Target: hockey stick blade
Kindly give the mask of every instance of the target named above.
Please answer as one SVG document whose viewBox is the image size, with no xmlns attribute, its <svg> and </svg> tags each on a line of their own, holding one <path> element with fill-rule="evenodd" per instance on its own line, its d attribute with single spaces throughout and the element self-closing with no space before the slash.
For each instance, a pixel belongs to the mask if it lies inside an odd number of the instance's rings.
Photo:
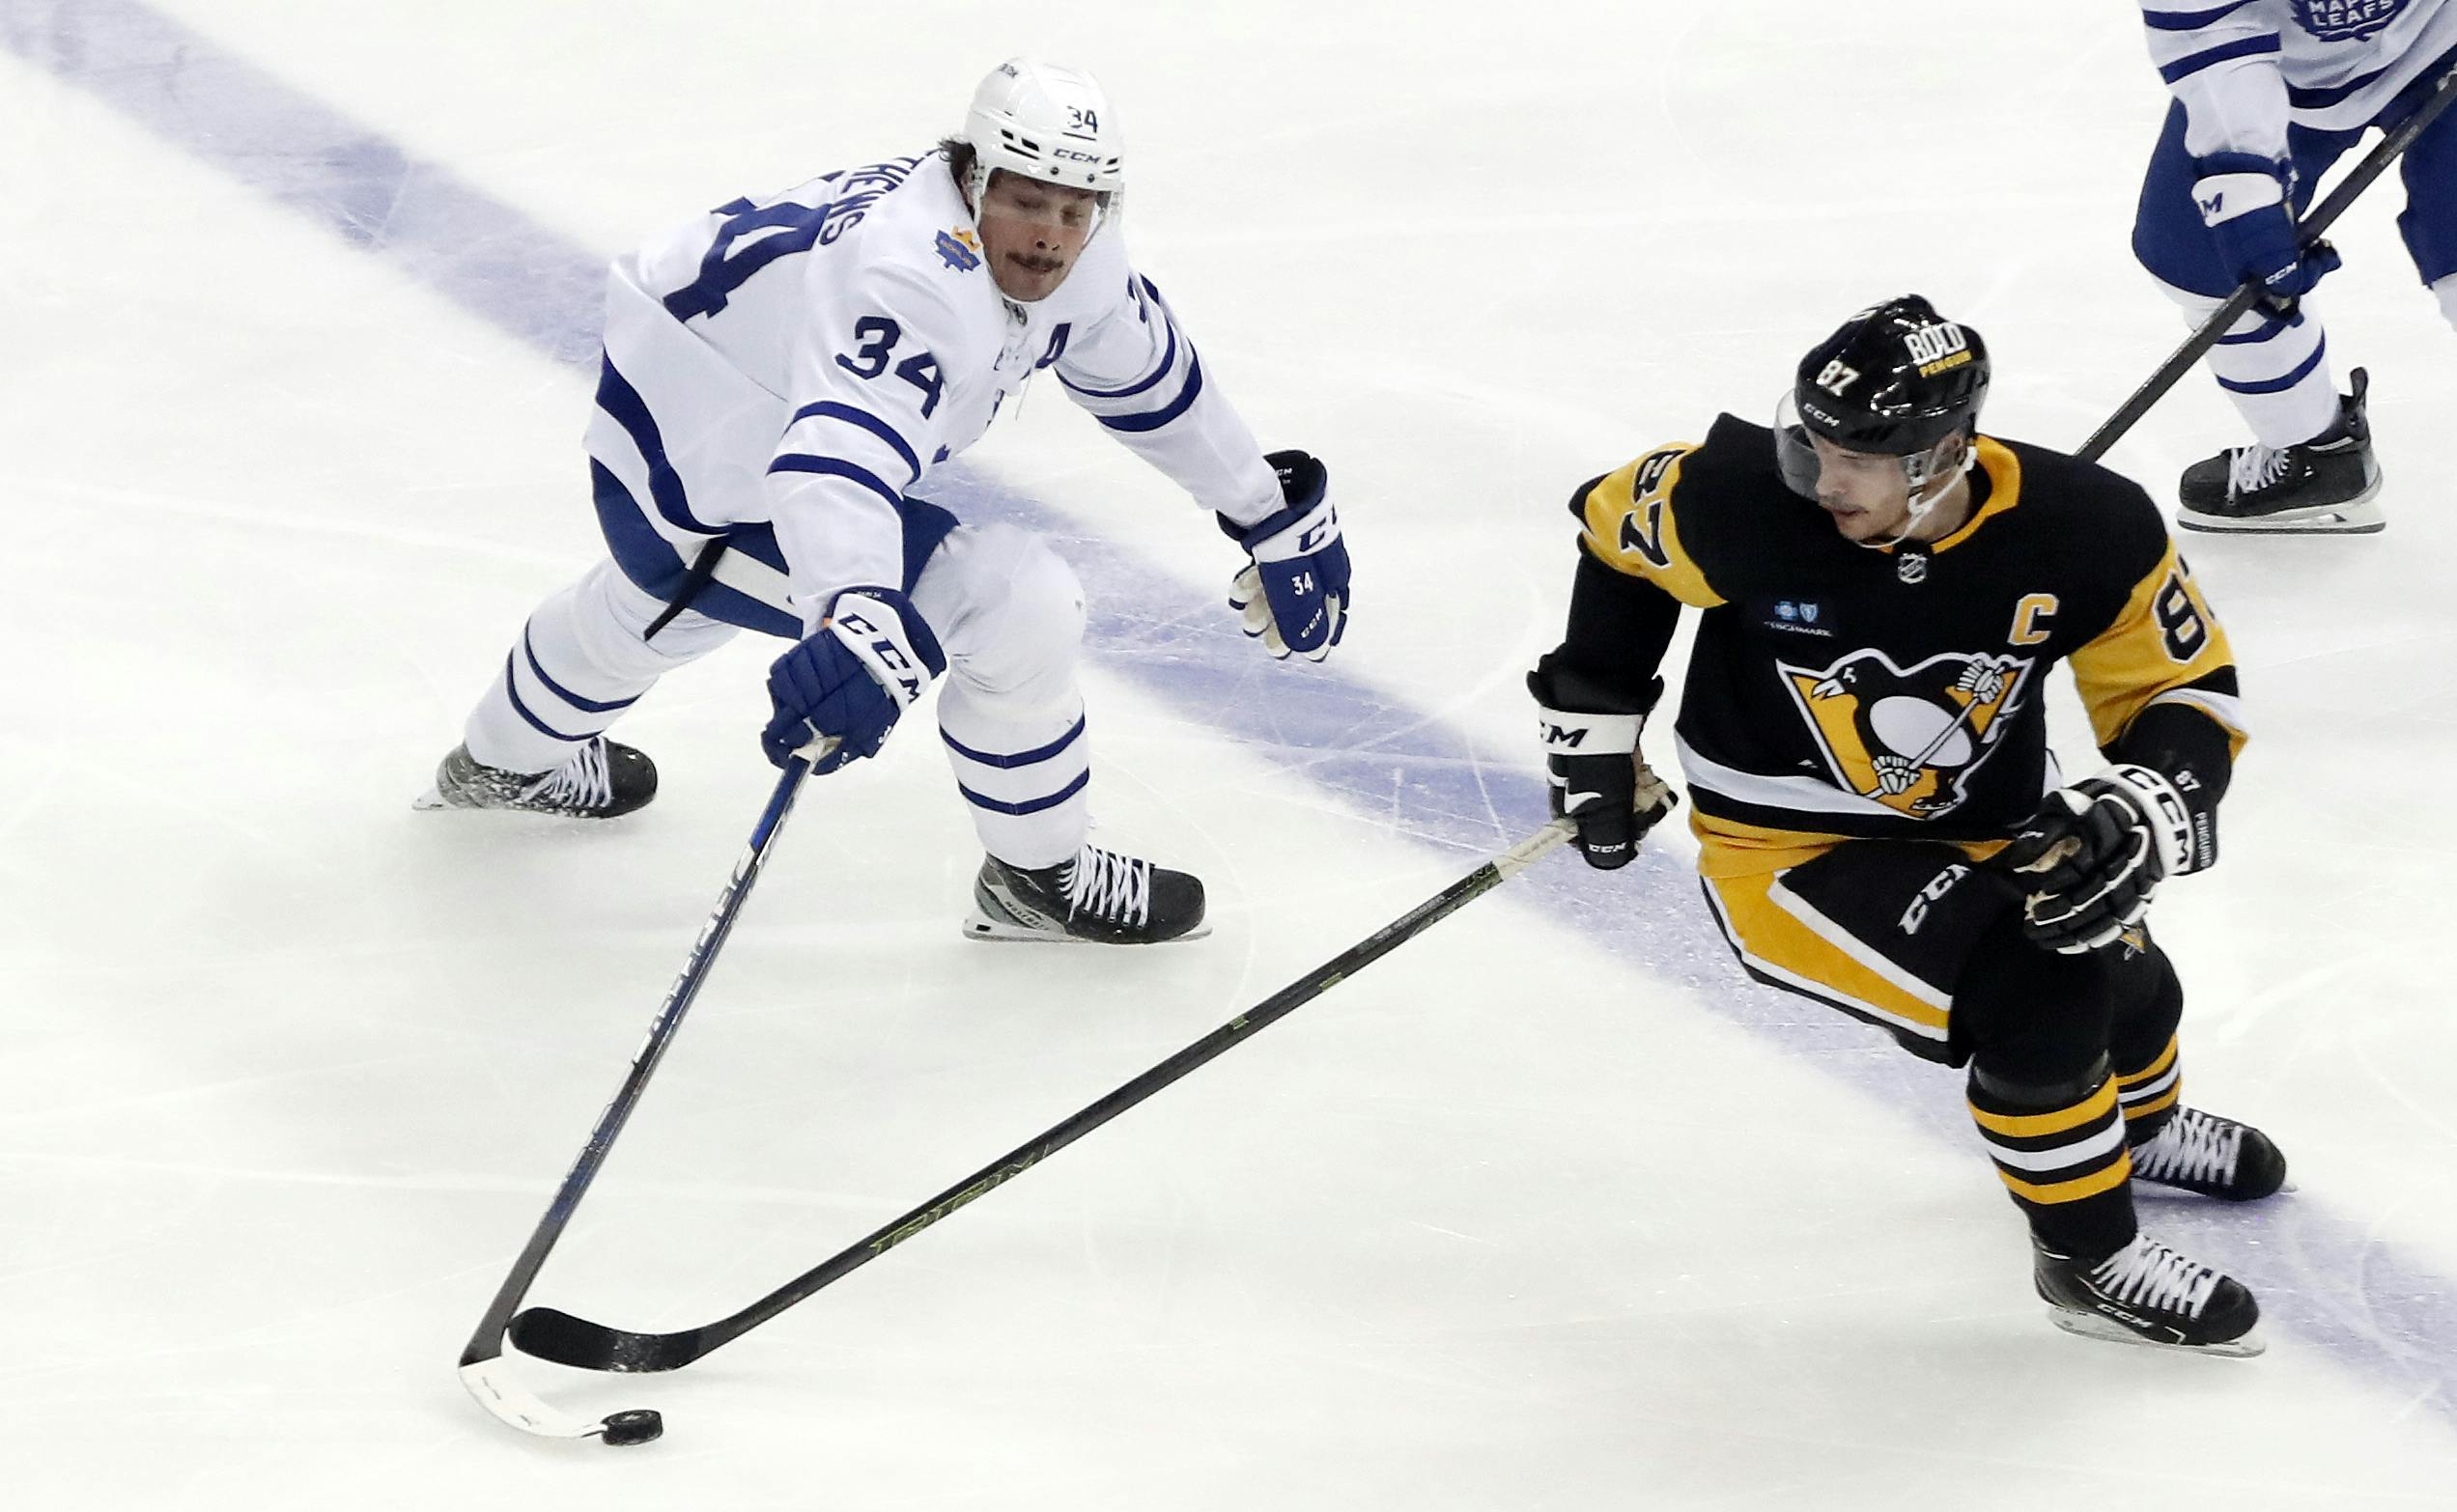
<svg viewBox="0 0 2457 1512">
<path fill-rule="evenodd" d="M 1572 821 L 1557 819 L 1334 959 L 1151 1069 L 739 1312 L 702 1327 L 666 1333 L 643 1333 L 614 1329 L 551 1308 L 528 1307 L 511 1321 L 508 1336 L 515 1347 L 537 1358 L 576 1368 L 627 1373 L 662 1372 L 682 1367 L 785 1310 L 997 1188 L 1339 983 L 1472 900 L 1517 874 L 1572 834 Z"/>
<path fill-rule="evenodd" d="M 630 1410 L 588 1420 L 561 1412 L 509 1380 L 500 1356 L 466 1361 L 459 1371 L 466 1388 L 489 1412 L 508 1425 L 534 1436 L 566 1440 L 601 1438 L 610 1445 L 626 1445 L 651 1442 L 663 1434 L 662 1416 L 653 1410 Z"/>
<path fill-rule="evenodd" d="M 666 994 L 619 1087 L 475 1329 L 460 1358 L 460 1379 L 474 1399 L 498 1420 L 524 1433 L 554 1439 L 599 1438 L 611 1446 L 650 1442 L 663 1433 L 662 1417 L 654 1411 L 638 1408 L 589 1420 L 562 1413 L 510 1380 L 501 1354 L 510 1319 L 562 1234 L 642 1095 L 722 946 L 806 775 L 809 760 L 799 754 L 787 762 L 716 909 L 695 938 L 684 967 Z"/>
<path fill-rule="evenodd" d="M 635 1333 L 611 1329 L 545 1305 L 526 1309 L 513 1320 L 507 1336 L 514 1347 L 524 1354 L 558 1364 L 621 1373 L 654 1373 L 674 1370 L 692 1362 L 722 1340 L 708 1340 L 705 1328 L 664 1334 Z"/>
</svg>

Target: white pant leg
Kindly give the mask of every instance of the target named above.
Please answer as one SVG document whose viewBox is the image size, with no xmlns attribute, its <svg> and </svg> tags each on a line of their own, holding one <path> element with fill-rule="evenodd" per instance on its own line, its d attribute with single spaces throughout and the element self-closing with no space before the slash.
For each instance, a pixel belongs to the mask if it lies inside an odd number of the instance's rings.
<svg viewBox="0 0 2457 1512">
<path fill-rule="evenodd" d="M 1075 672 L 1085 623 L 1084 592 L 1072 570 L 1038 537 L 1009 524 L 957 527 L 928 559 L 911 595 L 916 607 L 939 638 L 948 663 L 937 709 L 943 742 L 986 851 L 1014 866 L 1031 869 L 1054 865 L 1072 857 L 1089 830 L 1088 754 L 1084 705 Z"/>
<path fill-rule="evenodd" d="M 2283 321 L 2257 307 L 2235 323 L 2206 356 L 2209 369 L 2261 444 L 2278 448 L 2306 442 L 2337 424 L 2338 394 L 2328 359 L 2324 326 L 2307 302 Z M 2188 323 L 2196 328 L 2224 303 L 2161 282 L 2161 289 L 2186 311 Z"/>
<path fill-rule="evenodd" d="M 2451 274 L 2442 278 L 2431 286 L 2438 299 L 2444 316 L 2452 326 L 2457 326 L 2457 274 Z"/>
<path fill-rule="evenodd" d="M 608 559 L 544 602 L 530 617 L 491 686 L 466 721 L 465 739 L 472 757 L 481 764 L 518 772 L 540 772 L 559 767 L 591 738 L 605 730 L 667 670 L 702 657 L 739 631 L 736 627 L 686 610 L 646 642 L 641 634 L 665 608 L 662 602 L 637 588 Z"/>
</svg>

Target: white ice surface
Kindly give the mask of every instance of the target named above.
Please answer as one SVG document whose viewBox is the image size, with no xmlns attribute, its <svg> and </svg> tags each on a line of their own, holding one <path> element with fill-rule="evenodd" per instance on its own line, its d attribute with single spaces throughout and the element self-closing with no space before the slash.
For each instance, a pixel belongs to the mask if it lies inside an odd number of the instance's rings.
<svg viewBox="0 0 2457 1512">
<path fill-rule="evenodd" d="M 2393 183 L 2349 216 L 2323 301 L 2338 363 L 2370 366 L 2391 529 L 2371 540 L 2187 542 L 2242 656 L 2257 736 L 2226 809 L 2224 865 L 2160 899 L 2160 928 L 2188 981 L 2188 1095 L 2276 1133 L 2302 1190 L 2254 1214 L 2149 1203 L 2153 1227 L 2245 1276 L 2271 1309 L 2272 1352 L 2241 1363 L 2078 1342 L 2039 1317 L 2019 1219 L 1975 1146 L 1951 1078 L 1737 976 L 1671 854 L 1608 879 L 1558 858 L 913 1244 L 679 1376 L 625 1380 L 523 1363 L 523 1380 L 575 1412 L 659 1407 L 667 1439 L 624 1452 L 511 1435 L 461 1393 L 453 1357 L 610 1091 L 769 787 L 753 740 L 768 646 L 743 643 L 668 681 L 621 726 L 664 770 L 656 806 L 602 828 L 408 808 L 527 608 L 597 549 L 577 444 L 592 377 L 486 317 L 546 276 L 506 224 L 598 259 L 682 213 L 934 139 L 990 62 L 1028 48 L 1101 72 L 1131 135 L 1134 244 L 1262 437 L 1331 461 L 1358 567 L 1358 615 L 1329 668 L 1266 665 L 1228 631 L 1228 547 L 1158 479 L 1049 391 L 974 453 L 981 480 L 1037 500 L 1095 591 L 1097 800 L 1106 831 L 1207 878 L 1214 937 L 1150 955 L 988 948 L 956 937 L 975 851 L 925 725 L 807 793 L 711 988 L 533 1298 L 628 1327 L 683 1328 L 727 1312 L 1193 1040 L 1537 826 L 1520 672 L 1557 633 L 1569 570 L 1567 491 L 1642 448 L 1769 407 L 1798 351 L 1855 306 L 1913 287 L 1986 331 L 1998 362 L 1991 431 L 2074 445 L 2183 334 L 2125 249 L 2139 168 L 2164 101 L 2126 6 L 1971 4 L 857 6 L 0 1 L 0 490 L 10 542 L 0 631 L 0 1483 L 12 1507 L 840 1508 L 2406 1507 L 2457 1501 L 2457 1043 L 2443 959 L 2456 714 L 2449 333 L 2395 244 Z M 2114 453 L 2156 491 L 2236 427 L 2196 375 Z M 240 151 L 230 113 L 273 97 L 321 104 Z M 490 270 L 416 278 L 404 249 L 502 246 Z M 113 62 L 168 24 L 187 42 L 146 70 Z M 348 195 L 449 181 L 455 198 Z"/>
</svg>

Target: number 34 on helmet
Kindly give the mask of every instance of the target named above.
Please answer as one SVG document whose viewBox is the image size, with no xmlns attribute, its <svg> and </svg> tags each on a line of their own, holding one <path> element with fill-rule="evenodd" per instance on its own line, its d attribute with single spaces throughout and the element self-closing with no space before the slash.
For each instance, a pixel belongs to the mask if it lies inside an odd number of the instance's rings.
<svg viewBox="0 0 2457 1512">
<path fill-rule="evenodd" d="M 1119 139 L 1105 94 L 1088 72 L 1020 57 L 1003 62 L 980 82 L 968 112 L 963 135 L 975 152 L 974 194 L 976 205 L 992 172 L 1002 170 L 1047 182 L 1098 192 L 1112 205 L 1124 185 Z"/>
</svg>

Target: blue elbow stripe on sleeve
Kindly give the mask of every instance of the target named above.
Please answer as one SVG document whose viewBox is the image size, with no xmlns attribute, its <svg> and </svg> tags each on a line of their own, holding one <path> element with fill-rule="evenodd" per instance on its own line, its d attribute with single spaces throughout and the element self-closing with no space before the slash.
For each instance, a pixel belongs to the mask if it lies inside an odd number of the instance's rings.
<svg viewBox="0 0 2457 1512">
<path fill-rule="evenodd" d="M 2255 0 L 2229 0 L 2229 2 L 2202 10 L 2188 12 L 2144 12 L 2144 21 L 2151 29 L 2165 31 L 2192 31 L 2210 24 L 2252 4 Z"/>
<path fill-rule="evenodd" d="M 1074 394 L 1089 399 L 1123 399 L 1142 393 L 1156 385 L 1172 369 L 1177 354 L 1179 339 L 1175 326 L 1163 311 L 1162 320 L 1166 325 L 1167 344 L 1163 354 L 1150 374 L 1138 382 L 1122 388 L 1106 390 L 1087 387 L 1070 382 L 1060 376 L 1060 383 Z"/>
<path fill-rule="evenodd" d="M 918 480 L 922 468 L 915 450 L 896 430 L 875 415 L 851 406 L 833 401 L 822 401 L 805 406 L 795 413 L 789 425 L 805 419 L 824 418 L 850 424 L 867 432 L 888 444 L 911 471 L 912 480 Z"/>
<path fill-rule="evenodd" d="M 1146 433 L 1164 427 L 1184 414 L 1200 395 L 1203 380 L 1199 356 L 1191 356 L 1185 385 L 1174 400 L 1163 409 L 1128 416 L 1099 416 L 1100 424 L 1115 431 L 1129 433 Z"/>
<path fill-rule="evenodd" d="M 2274 34 L 2243 39 L 2191 54 L 2160 67 L 2160 76 L 2170 86 L 2216 65 L 2243 57 L 2277 53 L 2281 50 L 2279 41 Z"/>
<path fill-rule="evenodd" d="M 770 463 L 769 472 L 796 472 L 843 477 L 872 490 L 892 507 L 902 508 L 902 495 L 872 472 L 843 459 L 801 454 L 787 454 L 777 458 Z"/>
<path fill-rule="evenodd" d="M 2291 372 L 2277 378 L 2258 381 L 2237 381 L 2220 378 L 2218 381 L 2221 387 L 2231 392 L 2251 395 L 2277 393 L 2290 389 L 2309 375 L 2324 359 L 2326 352 L 2326 339 L 2315 345 L 2313 352 Z"/>
</svg>

